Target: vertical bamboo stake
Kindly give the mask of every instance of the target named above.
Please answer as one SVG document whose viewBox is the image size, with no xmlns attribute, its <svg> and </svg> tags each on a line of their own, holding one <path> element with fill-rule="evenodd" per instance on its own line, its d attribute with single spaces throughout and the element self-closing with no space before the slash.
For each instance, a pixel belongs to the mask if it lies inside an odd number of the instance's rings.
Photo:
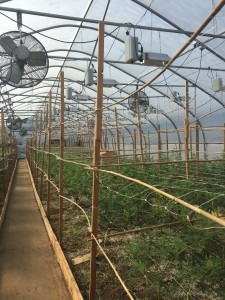
<svg viewBox="0 0 225 300">
<path fill-rule="evenodd" d="M 87 126 L 86 124 L 87 133 L 88 143 L 88 148 L 90 157 L 91 159 L 91 149 L 90 138 L 89 123 L 88 115 L 87 114 L 86 122 Z"/>
<path fill-rule="evenodd" d="M 2 148 L 2 161 L 3 177 L 3 199 L 6 191 L 6 184 L 5 167 L 5 147 L 4 130 L 4 112 L 2 107 L 1 110 L 1 132 Z"/>
<path fill-rule="evenodd" d="M 169 158 L 169 144 L 168 133 L 168 129 L 166 129 L 166 151 L 167 161 Z"/>
<path fill-rule="evenodd" d="M 104 146 L 106 150 L 107 148 L 107 126 L 106 124 L 105 131 L 105 135 Z"/>
<path fill-rule="evenodd" d="M 225 156 L 225 122 L 224 125 L 224 155 L 222 156 Z"/>
<path fill-rule="evenodd" d="M 158 161 L 161 161 L 161 135 L 160 124 L 158 124 L 157 128 L 158 142 Z"/>
<path fill-rule="evenodd" d="M 185 112 L 184 129 L 184 135 L 185 153 L 185 158 L 186 164 L 185 162 L 186 170 L 186 178 L 190 177 L 189 176 L 189 151 L 188 147 L 189 131 L 189 103 L 188 99 L 189 95 L 188 86 L 188 82 L 186 79 L 185 84 Z"/>
<path fill-rule="evenodd" d="M 150 133 L 148 130 L 148 145 L 149 151 L 148 149 L 149 152 L 149 156 L 148 154 L 149 157 L 149 161 L 151 158 L 151 151 L 150 140 L 151 142 L 150 137 Z"/>
<path fill-rule="evenodd" d="M 44 172 L 43 174 L 45 155 L 46 155 L 45 152 L 46 148 L 47 132 L 48 116 L 48 105 L 47 105 L 45 117 L 46 126 L 45 127 L 44 143 L 43 147 L 42 160 L 42 165 L 41 169 L 42 169 L 41 175 L 40 190 L 40 198 L 42 201 L 43 193 L 43 184 Z"/>
<path fill-rule="evenodd" d="M 133 145 L 134 157 L 134 162 L 138 161 L 137 160 L 137 153 L 136 149 L 137 145 L 136 136 L 136 129 L 134 129 L 134 138 L 133 136 L 134 141 Z"/>
<path fill-rule="evenodd" d="M 38 147 L 37 139 L 37 135 L 38 129 L 37 131 L 38 125 L 38 117 L 36 114 L 35 118 L 36 116 L 35 121 L 35 128 L 34 143 L 35 150 L 34 153 L 34 176 L 35 184 L 37 187 L 37 159 L 38 155 L 37 151 Z"/>
<path fill-rule="evenodd" d="M 193 158 L 193 152 L 192 137 L 192 127 L 189 127 L 190 141 L 190 149 L 191 161 Z"/>
<path fill-rule="evenodd" d="M 142 165 L 142 169 L 144 169 L 144 162 L 143 149 L 142 134 L 141 124 L 140 113 L 139 100 L 137 96 L 136 101 L 136 105 L 138 120 L 138 132 L 139 136 L 140 152 Z"/>
<path fill-rule="evenodd" d="M 98 46 L 98 61 L 97 84 L 97 97 L 95 113 L 95 120 L 94 143 L 94 154 L 93 165 L 95 166 L 100 164 L 100 150 L 102 127 L 102 108 L 103 86 L 103 71 L 104 49 L 104 23 L 99 21 Z M 91 234 L 97 238 L 98 218 L 98 207 L 99 187 L 100 189 L 99 182 L 99 172 L 97 167 L 93 170 L 92 205 L 92 215 Z M 91 246 L 90 274 L 89 297 L 90 300 L 94 300 L 96 297 L 96 263 L 97 245 L 94 239 L 92 237 Z"/>
<path fill-rule="evenodd" d="M 49 109 L 48 126 L 48 160 L 47 165 L 48 163 L 47 172 L 48 179 L 47 182 L 47 206 L 46 211 L 47 217 L 50 217 L 50 183 L 51 175 L 50 171 L 51 167 L 51 154 L 50 156 L 51 150 L 51 138 L 52 132 L 51 128 L 52 124 L 52 91 L 50 91 L 49 94 Z"/>
<path fill-rule="evenodd" d="M 61 89 L 61 95 L 60 114 L 60 150 L 59 157 L 60 155 L 59 168 L 59 231 L 58 236 L 60 245 L 62 246 L 63 244 L 63 197 L 62 199 L 63 193 L 63 189 L 64 169 L 64 164 L 63 160 L 64 154 L 64 107 L 65 109 L 64 102 L 64 73 L 62 70 L 60 75 Z"/>
<path fill-rule="evenodd" d="M 117 153 L 118 165 L 120 165 L 120 135 L 118 127 L 118 116 L 116 108 L 115 109 L 115 113 L 116 129 L 116 135 L 117 149 L 118 155 Z"/>
<path fill-rule="evenodd" d="M 30 152 L 31 166 L 31 171 L 33 178 L 34 176 L 34 172 L 33 157 L 33 136 L 31 137 L 30 146 Z"/>
<path fill-rule="evenodd" d="M 199 177 L 199 127 L 197 123 L 196 124 L 196 178 L 198 181 Z"/>
<path fill-rule="evenodd" d="M 38 148 L 37 157 L 37 162 L 36 160 L 37 166 L 37 191 L 38 193 L 39 179 L 38 181 L 39 173 L 39 168 L 38 170 L 39 165 L 40 151 L 41 142 L 42 134 L 42 110 L 40 113 L 40 117 L 39 132 Z M 42 154 L 43 156 L 43 153 Z"/>
<path fill-rule="evenodd" d="M 123 152 L 124 158 L 126 154 L 125 149 L 125 137 L 123 133 L 122 137 L 123 147 Z"/>
</svg>

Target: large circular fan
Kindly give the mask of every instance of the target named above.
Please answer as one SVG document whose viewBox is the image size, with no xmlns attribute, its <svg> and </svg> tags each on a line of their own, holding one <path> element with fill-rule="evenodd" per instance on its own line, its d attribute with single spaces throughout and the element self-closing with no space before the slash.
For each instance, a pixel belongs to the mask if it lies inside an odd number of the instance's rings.
<svg viewBox="0 0 225 300">
<path fill-rule="evenodd" d="M 137 113 L 137 108 L 139 104 L 139 109 L 140 113 L 143 113 L 148 109 L 149 105 L 149 99 L 147 95 L 142 91 L 140 91 L 138 92 L 129 98 L 128 99 L 128 103 L 129 107 L 133 112 Z"/>
<path fill-rule="evenodd" d="M 0 67 L 0 76 L 2 81 L 14 87 L 21 87 L 21 88 L 34 86 L 40 83 L 45 77 L 48 71 L 49 62 L 47 54 L 45 49 L 43 45 L 33 36 L 29 34 L 22 32 L 14 31 L 5 33 L 0 36 L 0 50 L 1 54 Z"/>
</svg>

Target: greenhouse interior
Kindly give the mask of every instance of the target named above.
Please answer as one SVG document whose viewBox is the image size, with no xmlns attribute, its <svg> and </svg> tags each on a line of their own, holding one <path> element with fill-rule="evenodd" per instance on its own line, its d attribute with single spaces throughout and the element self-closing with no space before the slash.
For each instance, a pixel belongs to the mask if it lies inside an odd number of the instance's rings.
<svg viewBox="0 0 225 300">
<path fill-rule="evenodd" d="M 0 107 L 1 111 L 0 154 L 0 294 L 1 300 L 22 299 L 68 299 L 111 300 L 142 299 L 148 300 L 195 299 L 219 300 L 225 298 L 225 239 L 223 231 L 225 227 L 225 95 L 225 0 L 166 0 L 54 0 L 1 0 L 0 5 Z"/>
</svg>

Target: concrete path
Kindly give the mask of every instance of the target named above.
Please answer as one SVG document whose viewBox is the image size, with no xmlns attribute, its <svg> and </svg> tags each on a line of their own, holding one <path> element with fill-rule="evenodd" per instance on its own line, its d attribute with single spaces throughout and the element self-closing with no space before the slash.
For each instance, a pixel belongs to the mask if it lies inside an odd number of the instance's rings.
<svg viewBox="0 0 225 300">
<path fill-rule="evenodd" d="M 25 160 L 19 160 L 11 195 L 3 226 L 0 232 L 0 300 L 7 300 L 71 300 L 70 295 L 65 285 L 62 273 L 58 264 L 49 240 L 43 223 L 35 200 L 26 162 Z"/>
</svg>

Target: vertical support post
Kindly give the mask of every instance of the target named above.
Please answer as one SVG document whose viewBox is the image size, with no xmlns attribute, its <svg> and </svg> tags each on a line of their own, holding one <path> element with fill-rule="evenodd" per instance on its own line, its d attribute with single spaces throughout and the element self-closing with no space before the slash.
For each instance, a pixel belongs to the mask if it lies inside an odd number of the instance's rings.
<svg viewBox="0 0 225 300">
<path fill-rule="evenodd" d="M 186 79 L 185 84 L 185 112 L 184 129 L 184 136 L 185 154 L 185 158 L 186 164 L 185 162 L 186 170 L 186 178 L 190 177 L 189 176 L 189 151 L 188 147 L 189 137 L 189 103 L 188 99 L 189 95 L 188 86 L 188 82 Z"/>
<path fill-rule="evenodd" d="M 105 130 L 105 134 L 104 145 L 105 149 L 107 149 L 107 126 L 106 124 Z"/>
<path fill-rule="evenodd" d="M 166 129 L 166 151 L 167 161 L 169 158 L 169 142 L 168 133 L 168 129 Z"/>
<path fill-rule="evenodd" d="M 151 144 L 150 133 L 148 130 L 148 147 L 149 151 L 148 149 L 149 152 L 148 157 L 150 161 L 151 158 Z"/>
<path fill-rule="evenodd" d="M 4 127 L 4 112 L 2 107 L 1 109 L 1 131 L 2 147 L 2 161 L 3 177 L 3 198 L 4 198 L 6 190 L 6 183 L 5 168 L 6 164 L 5 163 L 5 139 L 4 134 L 5 136 Z"/>
<path fill-rule="evenodd" d="M 38 170 L 39 164 L 39 159 L 41 155 L 40 154 L 41 143 L 42 133 L 42 110 L 40 113 L 40 117 L 39 132 L 38 146 L 37 157 L 37 162 L 36 160 L 37 166 L 37 174 L 36 172 L 37 176 L 36 187 L 38 193 L 39 180 L 38 182 L 39 172 L 39 168 Z M 43 153 L 42 154 L 43 156 Z"/>
<path fill-rule="evenodd" d="M 158 142 L 158 161 L 161 161 L 161 135 L 160 124 L 158 124 L 157 128 Z"/>
<path fill-rule="evenodd" d="M 49 94 L 49 108 L 48 125 L 48 160 L 47 165 L 48 163 L 47 170 L 47 205 L 46 212 L 48 219 L 50 216 L 50 194 L 51 196 L 50 189 L 51 186 L 50 186 L 51 172 L 50 173 L 51 165 L 51 138 L 52 132 L 51 128 L 52 124 L 52 91 L 50 91 Z"/>
<path fill-rule="evenodd" d="M 199 177 L 199 126 L 196 122 L 196 178 L 198 181 Z"/>
<path fill-rule="evenodd" d="M 190 125 L 189 129 L 190 139 L 190 151 L 191 161 L 193 158 L 193 152 L 192 137 L 192 128 Z"/>
<path fill-rule="evenodd" d="M 40 191 L 40 198 L 42 201 L 43 193 L 43 188 L 44 170 L 43 171 L 44 167 L 45 155 L 46 155 L 45 151 L 46 149 L 47 133 L 48 116 L 48 104 L 47 106 L 45 116 L 45 120 L 46 124 L 45 129 L 44 142 L 42 156 L 42 165 L 41 170 L 42 168 L 41 174 Z"/>
<path fill-rule="evenodd" d="M 86 123 L 87 134 L 88 142 L 88 148 L 90 157 L 91 159 L 91 149 L 90 138 L 89 123 L 88 115 L 87 114 Z"/>
<path fill-rule="evenodd" d="M 125 151 L 125 137 L 123 133 L 122 137 L 123 147 L 123 152 L 124 158 L 126 154 Z"/>
<path fill-rule="evenodd" d="M 33 178 L 34 176 L 34 171 L 33 156 L 33 136 L 31 137 L 30 146 L 30 153 L 31 167 L 31 171 Z"/>
<path fill-rule="evenodd" d="M 116 136 L 117 146 L 117 150 L 118 154 L 117 155 L 118 165 L 120 165 L 120 136 L 118 126 L 118 116 L 116 108 L 115 109 L 115 113 L 116 129 Z"/>
<path fill-rule="evenodd" d="M 102 128 L 102 119 L 103 85 L 103 71 L 104 49 L 104 23 L 99 21 L 98 36 L 98 61 L 97 84 L 97 98 L 95 110 L 95 118 L 94 141 L 94 152 L 93 165 L 98 166 L 100 163 L 100 151 Z M 99 171 L 97 166 L 93 171 L 92 199 L 92 212 L 91 235 L 91 249 L 90 272 L 89 299 L 94 300 L 96 297 L 96 265 L 97 245 L 93 237 L 97 238 L 98 220 L 98 206 L 99 188 L 100 190 L 99 181 Z"/>
<path fill-rule="evenodd" d="M 62 247 L 63 243 L 63 197 L 62 199 L 63 193 L 63 189 L 64 169 L 64 164 L 63 160 L 64 156 L 64 141 L 65 143 L 64 136 L 64 107 L 65 109 L 64 102 L 64 73 L 62 70 L 60 74 L 61 91 L 61 95 L 60 112 L 60 150 L 59 157 L 60 155 L 59 166 L 59 231 L 58 233 L 59 243 Z"/>
<path fill-rule="evenodd" d="M 224 125 L 224 151 L 223 149 L 224 153 L 223 158 L 225 157 L 225 122 Z"/>
<path fill-rule="evenodd" d="M 35 120 L 35 128 L 34 143 L 35 150 L 34 151 L 34 170 L 35 168 L 34 173 L 35 184 L 37 187 L 37 166 L 38 152 L 37 153 L 38 146 L 37 140 L 38 124 L 38 116 L 36 113 Z"/>
<path fill-rule="evenodd" d="M 137 96 L 136 101 L 136 105 L 138 120 L 138 132 L 139 136 L 140 152 L 142 165 L 142 169 L 144 169 L 144 163 L 143 148 L 142 133 L 141 123 L 140 114 L 139 100 Z"/>
<path fill-rule="evenodd" d="M 133 149 L 134 154 L 133 152 L 134 158 L 134 162 L 138 161 L 137 160 L 137 153 L 136 149 L 137 145 L 136 133 L 136 129 L 134 129 L 134 135 L 133 140 L 134 138 Z"/>
</svg>

